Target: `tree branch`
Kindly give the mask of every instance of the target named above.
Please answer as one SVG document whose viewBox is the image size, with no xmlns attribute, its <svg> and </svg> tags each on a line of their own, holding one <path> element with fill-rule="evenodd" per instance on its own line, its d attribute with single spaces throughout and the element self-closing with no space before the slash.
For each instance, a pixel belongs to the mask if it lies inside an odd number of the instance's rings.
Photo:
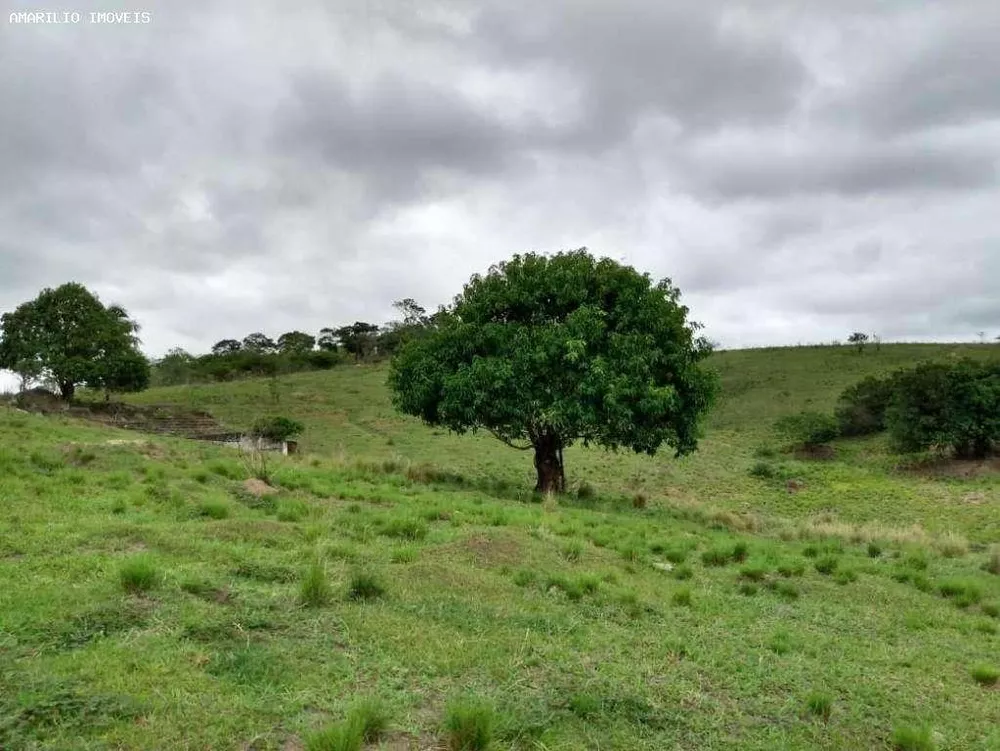
<svg viewBox="0 0 1000 751">
<path fill-rule="evenodd" d="M 533 448 L 533 445 L 530 444 L 526 446 L 519 446 L 497 434 L 496 432 L 491 429 L 488 429 L 492 435 L 503 443 L 512 448 L 520 450 L 529 450 Z"/>
</svg>

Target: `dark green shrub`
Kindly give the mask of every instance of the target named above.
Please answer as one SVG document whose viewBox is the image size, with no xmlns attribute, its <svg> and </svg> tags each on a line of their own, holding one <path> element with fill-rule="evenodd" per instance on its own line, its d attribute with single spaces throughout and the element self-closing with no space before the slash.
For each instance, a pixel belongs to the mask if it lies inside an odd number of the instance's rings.
<svg viewBox="0 0 1000 751">
<path fill-rule="evenodd" d="M 752 466 L 748 472 L 749 476 L 761 479 L 773 479 L 778 477 L 778 472 L 773 465 L 765 461 L 758 461 Z"/>
<path fill-rule="evenodd" d="M 870 376 L 848 388 L 841 394 L 835 413 L 840 433 L 845 436 L 858 436 L 880 432 L 886 429 L 886 413 L 893 395 L 893 379 Z"/>
<path fill-rule="evenodd" d="M 814 448 L 828 443 L 838 436 L 838 425 L 836 419 L 830 415 L 812 411 L 804 411 L 796 415 L 790 415 L 780 419 L 775 424 L 775 430 L 781 435 L 794 444 L 806 448 Z"/>
<path fill-rule="evenodd" d="M 894 375 L 894 396 L 886 415 L 887 427 L 897 448 L 904 451 L 913 451 L 950 449 L 958 458 L 985 458 L 1000 440 L 1000 362 L 980 362 L 965 359 L 954 362 L 942 363 L 927 363 Z"/>
<path fill-rule="evenodd" d="M 286 417 L 275 416 L 260 418 L 254 422 L 249 435 L 274 441 L 285 441 L 301 433 L 304 429 L 304 424 Z"/>
</svg>

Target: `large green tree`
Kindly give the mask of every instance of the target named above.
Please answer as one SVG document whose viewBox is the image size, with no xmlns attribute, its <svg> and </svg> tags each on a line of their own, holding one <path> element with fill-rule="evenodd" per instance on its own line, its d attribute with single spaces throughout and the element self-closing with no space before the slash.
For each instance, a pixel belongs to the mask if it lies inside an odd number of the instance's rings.
<svg viewBox="0 0 1000 751">
<path fill-rule="evenodd" d="M 148 363 L 138 350 L 138 326 L 119 305 L 106 306 L 80 283 L 66 283 L 55 289 L 45 288 L 37 298 L 0 317 L 0 366 L 33 378 L 49 378 L 57 383 L 63 398 L 71 399 L 80 384 L 108 390 L 134 390 L 144 388 L 149 380 Z"/>
<path fill-rule="evenodd" d="M 598 260 L 583 249 L 547 257 L 529 253 L 492 267 L 486 275 L 473 277 L 446 313 L 438 315 L 435 329 L 403 346 L 391 363 L 389 381 L 396 409 L 459 433 L 484 429 L 509 446 L 534 452 L 538 492 L 565 490 L 562 450 L 577 441 L 653 454 L 665 443 L 679 456 L 696 450 L 698 423 L 709 407 L 716 390 L 716 377 L 700 363 L 711 352 L 707 341 L 695 334 L 699 326 L 687 320 L 688 309 L 679 304 L 679 292 L 668 279 L 656 282 L 649 276 L 607 258 Z"/>
</svg>

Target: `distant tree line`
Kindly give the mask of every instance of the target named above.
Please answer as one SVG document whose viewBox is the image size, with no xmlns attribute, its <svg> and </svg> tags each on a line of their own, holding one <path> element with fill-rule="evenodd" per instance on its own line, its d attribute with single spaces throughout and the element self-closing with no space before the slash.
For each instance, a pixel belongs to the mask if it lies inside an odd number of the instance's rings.
<svg viewBox="0 0 1000 751">
<path fill-rule="evenodd" d="M 208 354 L 194 355 L 180 349 L 174 349 L 153 363 L 152 382 L 156 385 L 176 385 L 192 383 L 226 381 L 253 376 L 268 376 L 313 370 L 329 369 L 344 362 L 369 362 L 390 357 L 406 342 L 423 335 L 440 323 L 441 310 L 431 315 L 411 297 L 392 304 L 401 317 L 382 325 L 361 321 L 335 328 L 322 328 L 316 336 L 297 330 L 287 332 L 274 339 L 261 332 L 250 333 L 241 339 L 229 338 L 216 342 Z"/>
</svg>

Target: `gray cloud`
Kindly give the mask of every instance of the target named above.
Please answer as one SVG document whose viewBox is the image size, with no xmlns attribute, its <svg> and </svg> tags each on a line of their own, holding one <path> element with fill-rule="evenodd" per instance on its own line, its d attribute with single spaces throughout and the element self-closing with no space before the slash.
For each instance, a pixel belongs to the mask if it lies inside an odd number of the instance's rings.
<svg viewBox="0 0 1000 751">
<path fill-rule="evenodd" d="M 470 275 L 519 250 L 551 251 L 583 245 L 675 281 L 711 336 L 730 346 L 830 340 L 857 328 L 910 338 L 972 337 L 980 329 L 1000 328 L 994 279 L 1000 278 L 997 166 L 1000 155 L 1000 92 L 995 85 L 997 6 L 984 0 L 948 3 L 700 2 L 440 2 L 415 5 L 376 0 L 361 5 L 218 1 L 153 3 L 151 24 L 131 27 L 15 25 L 0 23 L 0 311 L 35 295 L 41 287 L 75 279 L 129 308 L 142 323 L 145 346 L 154 355 L 176 345 L 203 351 L 219 338 L 390 317 L 392 299 L 415 297 L 429 307 L 450 300 Z"/>
</svg>

